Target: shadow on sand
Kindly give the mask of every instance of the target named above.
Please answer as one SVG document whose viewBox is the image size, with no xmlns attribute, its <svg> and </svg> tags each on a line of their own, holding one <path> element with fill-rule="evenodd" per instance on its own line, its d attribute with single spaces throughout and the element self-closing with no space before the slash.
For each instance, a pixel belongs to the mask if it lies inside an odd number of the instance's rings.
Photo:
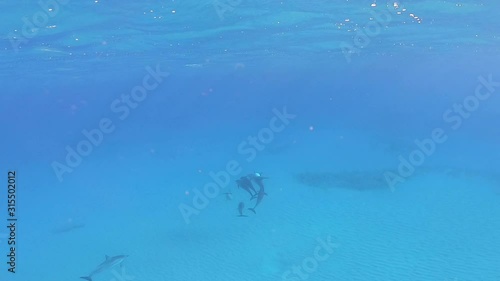
<svg viewBox="0 0 500 281">
<path fill-rule="evenodd" d="M 297 182 L 303 185 L 311 187 L 327 189 L 332 188 L 343 188 L 361 191 L 372 190 L 379 189 L 377 190 L 385 189 L 390 190 L 383 176 L 383 172 L 379 171 L 348 171 L 346 172 L 303 172 L 295 174 L 294 177 Z"/>
</svg>

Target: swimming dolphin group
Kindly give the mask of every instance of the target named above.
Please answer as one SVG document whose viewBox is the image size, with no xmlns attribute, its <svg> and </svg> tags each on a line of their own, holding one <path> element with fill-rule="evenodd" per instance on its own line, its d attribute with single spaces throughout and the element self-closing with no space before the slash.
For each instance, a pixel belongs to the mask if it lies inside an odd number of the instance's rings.
<svg viewBox="0 0 500 281">
<path fill-rule="evenodd" d="M 243 189 L 250 194 L 250 200 L 256 199 L 256 202 L 253 208 L 247 208 L 255 214 L 256 214 L 255 208 L 262 202 L 262 200 L 267 193 L 265 192 L 263 180 L 268 177 L 264 177 L 259 173 L 253 173 L 242 177 L 236 181 L 238 187 Z M 239 213 L 239 217 L 247 217 L 243 215 L 244 203 L 240 201 L 238 208 Z M 253 186 L 252 182 L 259 186 L 258 192 Z"/>
</svg>

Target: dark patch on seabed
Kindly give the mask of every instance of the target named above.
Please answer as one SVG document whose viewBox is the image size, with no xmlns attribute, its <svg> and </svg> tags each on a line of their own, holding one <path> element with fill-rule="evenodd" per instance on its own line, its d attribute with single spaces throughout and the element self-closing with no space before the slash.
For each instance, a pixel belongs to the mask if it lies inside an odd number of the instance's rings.
<svg viewBox="0 0 500 281">
<path fill-rule="evenodd" d="M 329 188 L 344 188 L 362 191 L 378 189 L 387 189 L 388 187 L 381 171 L 349 171 L 345 172 L 303 172 L 294 174 L 295 180 L 301 184 L 312 187 L 328 189 Z"/>
<path fill-rule="evenodd" d="M 432 167 L 434 168 L 423 170 L 425 171 L 438 172 L 452 178 L 465 180 L 466 179 L 472 179 L 477 178 L 489 181 L 496 185 L 500 185 L 500 173 L 497 171 L 489 171 L 485 170 L 471 169 L 452 167 Z"/>
<path fill-rule="evenodd" d="M 384 171 L 372 170 L 374 171 L 354 171 L 332 172 L 302 172 L 294 174 L 294 179 L 299 183 L 306 186 L 325 189 L 334 188 L 340 188 L 351 189 L 360 191 L 364 191 L 380 189 L 386 189 L 389 187 L 384 175 Z M 420 167 L 412 173 L 412 178 L 428 175 L 439 175 L 460 180 L 468 180 L 481 179 L 489 181 L 496 186 L 500 186 L 500 174 L 495 172 L 460 168 L 444 167 Z"/>
</svg>

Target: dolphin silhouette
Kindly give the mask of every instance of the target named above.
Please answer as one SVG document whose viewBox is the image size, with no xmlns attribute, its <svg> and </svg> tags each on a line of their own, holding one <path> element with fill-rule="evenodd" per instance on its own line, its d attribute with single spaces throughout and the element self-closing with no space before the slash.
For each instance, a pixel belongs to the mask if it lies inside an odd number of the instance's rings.
<svg viewBox="0 0 500 281">
<path fill-rule="evenodd" d="M 87 276 L 79 277 L 88 281 L 92 281 L 92 277 L 96 274 L 107 270 L 112 268 L 117 265 L 122 263 L 125 258 L 129 256 L 127 255 L 121 255 L 110 257 L 106 255 L 105 257 L 105 261 L 100 264 Z"/>
<path fill-rule="evenodd" d="M 257 199 L 255 206 L 252 208 L 247 208 L 251 211 L 255 214 L 256 214 L 255 208 L 259 205 L 264 197 L 264 196 L 268 195 L 265 192 L 263 181 L 264 178 L 265 180 L 265 177 L 261 177 L 260 174 L 256 173 L 254 174 L 256 175 L 252 175 L 252 179 L 257 182 L 257 183 L 260 187 L 259 191 L 253 196 L 252 196 L 251 200 L 256 199 Z"/>
<path fill-rule="evenodd" d="M 247 191 L 250 195 L 252 198 L 256 193 L 257 195 L 257 192 L 253 186 L 252 183 L 249 178 L 245 177 L 242 177 L 236 181 L 239 188 L 241 188 Z"/>
<path fill-rule="evenodd" d="M 244 202 L 240 202 L 238 206 L 238 209 L 239 213 L 238 217 L 248 217 L 245 215 L 243 215 L 243 211 L 245 206 Z"/>
</svg>

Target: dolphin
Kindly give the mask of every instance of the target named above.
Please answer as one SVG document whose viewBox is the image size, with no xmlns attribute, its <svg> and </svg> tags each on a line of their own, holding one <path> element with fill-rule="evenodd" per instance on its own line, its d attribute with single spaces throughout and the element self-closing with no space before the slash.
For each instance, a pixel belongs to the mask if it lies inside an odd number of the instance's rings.
<svg viewBox="0 0 500 281">
<path fill-rule="evenodd" d="M 250 195 L 252 198 L 256 193 L 257 195 L 257 192 L 253 186 L 249 178 L 245 177 L 242 177 L 236 181 L 238 186 L 247 191 Z"/>
<path fill-rule="evenodd" d="M 244 202 L 240 202 L 238 206 L 238 209 L 239 213 L 238 217 L 248 217 L 245 215 L 243 215 L 243 211 L 244 207 L 245 207 Z"/>
<path fill-rule="evenodd" d="M 267 179 L 267 177 L 262 177 L 260 173 L 252 173 L 254 174 L 250 174 L 246 177 L 248 178 L 254 182 L 262 189 L 264 188 L 263 181 L 265 179 Z"/>
<path fill-rule="evenodd" d="M 256 199 L 257 199 L 255 206 L 252 208 L 248 208 L 248 210 L 252 211 L 255 215 L 256 213 L 255 208 L 258 206 L 264 197 L 265 196 L 268 194 L 266 193 L 265 192 L 263 184 L 259 190 L 259 191 L 256 195 L 252 196 L 251 200 Z"/>
<path fill-rule="evenodd" d="M 79 277 L 81 278 L 90 281 L 92 281 L 92 277 L 98 273 L 105 271 L 112 268 L 117 265 L 122 263 L 125 258 L 129 256 L 127 255 L 121 255 L 110 257 L 106 255 L 105 257 L 105 261 L 103 262 L 99 265 L 87 276 Z"/>
</svg>

